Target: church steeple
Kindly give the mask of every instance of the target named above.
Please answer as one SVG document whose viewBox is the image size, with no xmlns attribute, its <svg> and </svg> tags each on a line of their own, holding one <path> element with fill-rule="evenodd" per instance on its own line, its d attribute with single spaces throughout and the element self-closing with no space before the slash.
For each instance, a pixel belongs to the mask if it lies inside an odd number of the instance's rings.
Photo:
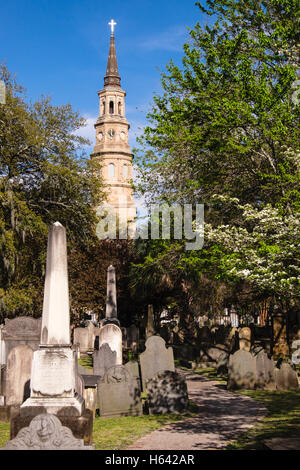
<svg viewBox="0 0 300 470">
<path fill-rule="evenodd" d="M 114 34 L 115 21 L 111 20 L 109 24 L 111 27 L 110 45 L 106 73 L 104 80 L 104 88 L 98 91 L 99 101 L 99 115 L 95 124 L 96 138 L 95 146 L 91 157 L 100 161 L 101 165 L 101 176 L 102 180 L 105 185 L 107 195 L 106 202 L 117 211 L 119 222 L 119 226 L 123 224 L 133 227 L 131 221 L 135 219 L 136 215 L 136 209 L 132 184 L 132 155 L 128 139 L 128 135 L 130 126 L 126 118 L 125 109 L 125 102 L 126 92 L 120 87 L 120 78 L 118 70 Z"/>
<path fill-rule="evenodd" d="M 107 63 L 106 74 L 104 78 L 104 86 L 116 86 L 120 87 L 120 78 L 118 70 L 116 51 L 115 41 L 114 36 L 114 27 L 117 23 L 112 20 L 109 24 L 111 27 L 111 34 L 110 41 L 109 54 Z"/>
</svg>

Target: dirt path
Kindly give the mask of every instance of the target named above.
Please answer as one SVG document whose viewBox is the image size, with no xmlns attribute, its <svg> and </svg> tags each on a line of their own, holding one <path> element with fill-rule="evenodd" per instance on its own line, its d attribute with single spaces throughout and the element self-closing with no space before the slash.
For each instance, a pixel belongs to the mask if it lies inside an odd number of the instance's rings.
<svg viewBox="0 0 300 470">
<path fill-rule="evenodd" d="M 231 441 L 235 440 L 239 435 L 253 426 L 259 420 L 263 418 L 267 411 L 265 407 L 251 398 L 227 391 L 225 386 L 216 381 L 210 380 L 195 374 L 186 374 L 189 398 L 199 406 L 200 410 L 198 415 L 183 421 L 168 425 L 145 436 L 126 448 L 127 450 L 206 450 L 221 449 Z"/>
</svg>

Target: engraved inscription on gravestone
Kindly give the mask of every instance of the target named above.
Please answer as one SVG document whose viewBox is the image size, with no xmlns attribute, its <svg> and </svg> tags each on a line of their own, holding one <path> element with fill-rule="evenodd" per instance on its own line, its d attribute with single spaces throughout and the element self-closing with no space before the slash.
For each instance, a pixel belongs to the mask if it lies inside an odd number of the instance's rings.
<svg viewBox="0 0 300 470">
<path fill-rule="evenodd" d="M 35 356 L 36 360 L 33 361 L 33 370 L 31 384 L 33 396 L 41 395 L 52 396 L 62 395 L 67 396 L 70 392 L 72 397 L 72 392 L 75 387 L 74 381 L 73 360 L 73 350 L 59 350 L 53 351 L 41 350 L 35 352 Z"/>
</svg>

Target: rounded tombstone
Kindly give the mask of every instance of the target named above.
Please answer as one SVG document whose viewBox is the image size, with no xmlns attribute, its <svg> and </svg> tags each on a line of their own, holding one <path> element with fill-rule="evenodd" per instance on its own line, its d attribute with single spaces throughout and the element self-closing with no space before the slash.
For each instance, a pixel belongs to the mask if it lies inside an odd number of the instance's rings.
<svg viewBox="0 0 300 470">
<path fill-rule="evenodd" d="M 109 323 L 100 328 L 99 333 L 99 350 L 103 344 L 107 343 L 112 351 L 116 351 L 116 364 L 122 364 L 122 332 L 120 328 L 116 325 L 112 323 Z"/>
<path fill-rule="evenodd" d="M 159 373 L 147 381 L 146 385 L 148 406 L 149 408 L 149 414 L 169 414 L 180 413 L 188 409 L 188 395 L 186 382 L 184 378 L 175 371 L 164 371 Z"/>
</svg>

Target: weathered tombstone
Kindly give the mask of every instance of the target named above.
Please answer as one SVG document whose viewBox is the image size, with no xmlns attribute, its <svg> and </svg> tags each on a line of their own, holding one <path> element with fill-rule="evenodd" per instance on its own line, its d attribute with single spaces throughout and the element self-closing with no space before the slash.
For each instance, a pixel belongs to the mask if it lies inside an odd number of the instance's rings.
<svg viewBox="0 0 300 470">
<path fill-rule="evenodd" d="M 256 360 L 250 352 L 240 349 L 233 354 L 229 356 L 228 373 L 228 381 L 227 385 L 228 389 L 254 389 L 256 382 Z"/>
<path fill-rule="evenodd" d="M 241 350 L 250 351 L 251 345 L 251 329 L 248 327 L 244 327 L 239 330 L 239 347 Z"/>
<path fill-rule="evenodd" d="M 127 328 L 127 347 L 131 349 L 132 351 L 137 352 L 138 348 L 139 338 L 139 331 L 135 324 L 133 324 Z"/>
<path fill-rule="evenodd" d="M 260 350 L 256 356 L 255 355 L 256 361 L 256 388 L 260 389 L 273 390 L 276 388 L 275 379 L 275 372 L 274 363 L 272 359 L 270 359 L 264 350 Z"/>
<path fill-rule="evenodd" d="M 166 370 L 173 371 L 175 370 L 174 361 L 173 351 L 172 347 L 166 348 L 165 343 L 162 337 L 156 336 L 152 336 L 147 339 L 145 344 L 146 350 L 139 355 L 140 361 L 143 389 L 145 391 L 146 381 L 154 376 L 158 373 Z"/>
<path fill-rule="evenodd" d="M 115 268 L 110 264 L 107 271 L 107 287 L 106 310 L 106 314 L 105 318 L 102 322 L 102 326 L 110 323 L 117 324 L 119 327 L 120 323 L 117 317 L 117 302 L 116 285 L 116 281 Z"/>
<path fill-rule="evenodd" d="M 5 319 L 5 323 L 2 328 L 2 335 L 1 344 L 3 340 L 2 351 L 2 364 L 6 363 L 6 359 L 11 349 L 21 344 L 27 345 L 34 351 L 38 349 L 40 341 L 41 333 L 41 318 L 36 319 L 28 316 L 22 316 L 11 319 Z"/>
<path fill-rule="evenodd" d="M 96 409 L 97 409 L 98 397 L 97 388 L 95 387 L 89 387 L 84 389 L 83 395 L 85 402 L 85 406 L 86 408 L 91 410 L 93 414 L 93 417 L 95 417 Z"/>
<path fill-rule="evenodd" d="M 126 363 L 125 366 L 130 372 L 133 377 L 139 378 L 140 374 L 139 373 L 139 367 L 138 362 L 134 361 L 130 361 Z"/>
<path fill-rule="evenodd" d="M 225 346 L 221 344 L 216 344 L 215 346 L 203 348 L 200 352 L 199 359 L 200 362 L 211 362 L 216 363 L 218 360 L 221 354 L 227 351 Z"/>
<path fill-rule="evenodd" d="M 6 405 L 13 406 L 21 405 L 30 395 L 30 385 L 29 387 L 31 372 L 31 368 L 33 355 L 33 351 L 28 345 L 19 345 L 10 350 L 7 360 L 6 373 Z"/>
<path fill-rule="evenodd" d="M 117 364 L 117 352 L 111 350 L 109 344 L 105 343 L 99 347 L 99 350 L 94 351 L 93 356 L 93 374 L 103 377 L 107 369 Z"/>
<path fill-rule="evenodd" d="M 142 404 L 139 384 L 137 379 L 133 377 L 126 366 L 118 365 L 107 370 L 103 380 L 98 383 L 98 394 L 100 413 L 100 417 L 127 416 L 137 416 L 142 414 Z"/>
<path fill-rule="evenodd" d="M 218 358 L 216 366 L 217 374 L 218 376 L 225 375 L 228 373 L 229 354 L 226 352 L 222 352 Z"/>
<path fill-rule="evenodd" d="M 84 441 L 81 439 L 76 439 L 73 435 L 71 429 L 62 425 L 61 421 L 53 414 L 42 413 L 33 418 L 28 427 L 25 427 L 20 430 L 15 438 L 7 442 L 3 450 L 83 450 L 93 450 L 93 446 L 84 446 Z"/>
<path fill-rule="evenodd" d="M 146 339 L 150 337 L 151 336 L 155 335 L 154 316 L 153 305 L 148 305 L 147 325 L 146 328 Z"/>
<path fill-rule="evenodd" d="M 89 322 L 88 326 L 84 328 L 75 328 L 74 331 L 74 336 L 73 341 L 74 345 L 79 343 L 79 348 L 80 352 L 86 352 L 94 349 L 94 345 L 96 333 L 98 332 L 98 328 L 95 327 L 92 322 Z"/>
<path fill-rule="evenodd" d="M 281 364 L 275 368 L 275 376 L 276 388 L 279 390 L 295 390 L 299 389 L 299 385 L 297 372 L 295 371 L 289 363 L 285 362 L 281 362 Z"/>
<path fill-rule="evenodd" d="M 120 328 L 116 325 L 112 323 L 109 323 L 100 328 L 99 333 L 99 350 L 103 344 L 107 343 L 112 351 L 116 351 L 116 364 L 122 365 L 122 333 Z"/>
<path fill-rule="evenodd" d="M 289 356 L 289 347 L 287 339 L 287 317 L 283 313 L 279 312 L 277 308 L 275 313 L 272 316 L 272 333 L 273 351 L 273 355 L 278 357 L 279 356 Z"/>
<path fill-rule="evenodd" d="M 31 389 L 30 398 L 23 403 L 20 410 L 22 415 L 35 415 L 40 408 L 45 412 L 63 415 L 81 416 L 84 410 L 84 399 L 78 394 L 77 385 L 78 367 L 76 353 L 72 348 L 70 337 L 69 296 L 68 285 L 67 258 L 66 233 L 65 228 L 57 221 L 50 227 L 48 239 L 46 271 L 43 308 L 41 340 L 40 349 L 34 352 L 31 375 Z"/>
<path fill-rule="evenodd" d="M 188 409 L 188 395 L 186 382 L 184 378 L 174 371 L 164 371 L 159 373 L 147 381 L 146 385 L 147 395 L 147 399 L 149 410 L 149 414 L 171 414 L 180 413 Z"/>
<path fill-rule="evenodd" d="M 77 345 L 78 343 L 80 352 L 86 352 L 90 349 L 89 338 L 89 332 L 87 328 L 75 328 L 74 331 L 74 336 L 73 343 Z"/>
</svg>

